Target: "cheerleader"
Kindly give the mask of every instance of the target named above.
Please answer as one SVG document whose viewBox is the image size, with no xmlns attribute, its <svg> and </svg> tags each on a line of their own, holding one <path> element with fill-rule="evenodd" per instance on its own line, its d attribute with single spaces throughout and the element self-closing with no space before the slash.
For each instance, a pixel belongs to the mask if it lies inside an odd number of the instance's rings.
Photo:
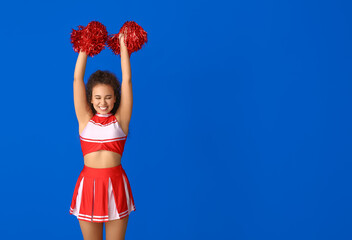
<svg viewBox="0 0 352 240">
<path fill-rule="evenodd" d="M 82 233 L 85 240 L 103 239 L 103 226 L 105 222 L 106 239 L 124 239 L 130 212 L 136 210 L 129 180 L 121 164 L 121 159 L 128 134 L 133 102 L 130 59 L 130 53 L 127 48 L 124 39 L 123 33 L 118 35 L 119 53 L 121 58 L 122 80 L 121 85 L 112 72 L 98 70 L 89 77 L 86 87 L 84 81 L 84 77 L 88 53 L 80 49 L 75 68 L 73 86 L 75 111 L 79 125 L 80 141 L 84 158 L 84 166 L 76 182 L 69 213 L 76 216 L 79 222 Z"/>
</svg>

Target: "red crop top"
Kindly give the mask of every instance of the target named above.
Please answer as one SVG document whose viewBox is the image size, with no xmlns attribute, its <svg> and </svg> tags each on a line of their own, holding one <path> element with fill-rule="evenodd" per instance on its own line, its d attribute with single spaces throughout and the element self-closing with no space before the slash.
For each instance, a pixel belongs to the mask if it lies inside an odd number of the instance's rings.
<svg viewBox="0 0 352 240">
<path fill-rule="evenodd" d="M 90 120 L 80 135 L 80 140 L 82 151 L 84 156 L 89 153 L 94 152 L 100 150 L 106 150 L 118 153 L 122 156 L 127 136 L 122 130 L 115 116 L 110 113 L 106 114 L 102 114 L 96 113 Z"/>
</svg>

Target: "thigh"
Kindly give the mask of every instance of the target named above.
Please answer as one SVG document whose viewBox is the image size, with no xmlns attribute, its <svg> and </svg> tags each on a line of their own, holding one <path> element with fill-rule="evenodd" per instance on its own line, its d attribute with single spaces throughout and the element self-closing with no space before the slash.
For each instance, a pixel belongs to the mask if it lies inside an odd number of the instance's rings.
<svg viewBox="0 0 352 240">
<path fill-rule="evenodd" d="M 79 222 L 83 236 L 84 240 L 102 240 L 103 238 L 103 223 L 89 222 L 81 220 L 79 220 Z"/>
<path fill-rule="evenodd" d="M 127 227 L 127 226 L 129 215 L 128 216 L 121 219 L 112 220 L 112 221 L 105 222 L 105 226 L 106 240 L 124 240 Z"/>
</svg>

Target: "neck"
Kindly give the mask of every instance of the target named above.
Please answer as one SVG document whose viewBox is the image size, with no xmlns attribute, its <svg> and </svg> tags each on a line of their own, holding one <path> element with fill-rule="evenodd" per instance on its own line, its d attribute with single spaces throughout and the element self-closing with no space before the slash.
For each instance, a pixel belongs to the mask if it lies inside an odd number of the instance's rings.
<svg viewBox="0 0 352 240">
<path fill-rule="evenodd" d="M 100 117 L 108 117 L 112 115 L 112 113 L 111 112 L 107 113 L 98 113 L 97 111 L 96 115 Z"/>
</svg>

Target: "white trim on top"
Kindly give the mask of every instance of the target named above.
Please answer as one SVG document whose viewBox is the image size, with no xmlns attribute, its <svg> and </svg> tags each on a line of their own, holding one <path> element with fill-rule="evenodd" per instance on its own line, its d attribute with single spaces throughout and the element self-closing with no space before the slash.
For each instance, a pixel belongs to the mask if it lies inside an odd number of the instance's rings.
<svg viewBox="0 0 352 240">
<path fill-rule="evenodd" d="M 103 114 L 99 114 L 97 111 L 96 115 L 100 117 L 108 117 L 112 115 L 112 113 Z"/>
</svg>

